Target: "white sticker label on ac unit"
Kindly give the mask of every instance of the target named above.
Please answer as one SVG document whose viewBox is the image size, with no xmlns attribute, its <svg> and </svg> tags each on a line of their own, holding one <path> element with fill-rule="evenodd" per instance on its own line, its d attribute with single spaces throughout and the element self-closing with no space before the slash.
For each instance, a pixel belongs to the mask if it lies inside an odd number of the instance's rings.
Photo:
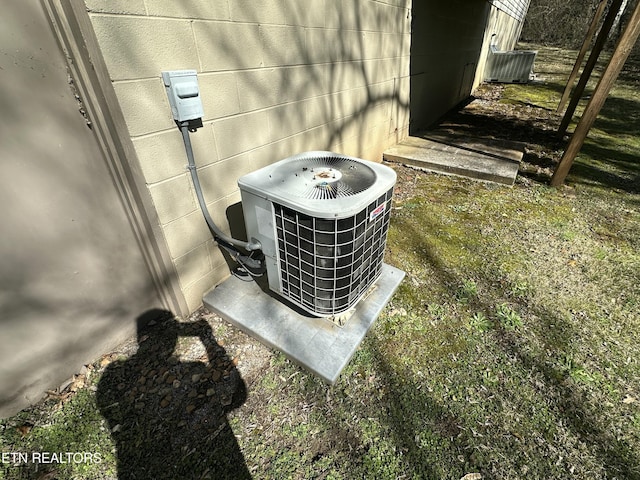
<svg viewBox="0 0 640 480">
<path fill-rule="evenodd" d="M 383 203 L 377 207 L 370 213 L 369 219 L 370 223 L 372 221 L 384 212 L 386 207 L 386 203 Z"/>
<path fill-rule="evenodd" d="M 273 213 L 265 208 L 260 206 L 255 206 L 255 213 L 258 226 L 258 230 L 259 234 L 268 239 L 273 240 L 274 238 Z"/>
</svg>

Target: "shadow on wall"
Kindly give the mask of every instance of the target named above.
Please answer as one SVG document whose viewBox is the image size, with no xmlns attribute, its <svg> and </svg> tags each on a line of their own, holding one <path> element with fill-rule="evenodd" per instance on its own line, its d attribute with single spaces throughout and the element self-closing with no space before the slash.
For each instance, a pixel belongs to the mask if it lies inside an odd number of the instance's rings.
<svg viewBox="0 0 640 480">
<path fill-rule="evenodd" d="M 160 71 L 196 67 L 204 111 L 203 126 L 192 139 L 204 197 L 220 229 L 228 230 L 221 213 L 239 197 L 236 181 L 241 176 L 296 153 L 312 150 L 331 150 L 380 162 L 383 150 L 405 134 L 408 121 L 408 75 L 410 31 L 410 1 L 382 2 L 375 0 L 329 1 L 310 4 L 292 1 L 264 2 L 152 2 L 145 6 L 136 1 L 125 8 L 111 2 L 87 1 L 90 19 L 131 136 L 163 229 L 190 307 L 198 306 L 205 283 L 213 284 L 225 279 L 218 250 L 210 248 L 211 242 L 184 177 L 184 155 L 179 132 L 173 123 Z M 189 228 L 192 235 L 185 234 L 179 226 Z M 237 216 L 228 223 L 239 222 Z"/>
<path fill-rule="evenodd" d="M 170 126 L 165 99 L 159 76 L 160 70 L 197 65 L 205 115 L 205 126 L 213 125 L 218 161 L 251 152 L 262 157 L 251 162 L 262 165 L 304 150 L 349 148 L 348 154 L 359 156 L 371 150 L 372 143 L 382 142 L 394 133 L 396 126 L 403 127 L 408 106 L 408 82 L 401 82 L 408 74 L 409 36 L 409 8 L 368 0 L 357 0 L 353 2 L 328 2 L 321 7 L 291 2 L 270 2 L 269 9 L 261 2 L 231 2 L 227 9 L 213 5 L 200 8 L 186 4 L 178 7 L 153 6 L 145 16 L 107 15 L 95 7 L 93 21 L 118 93 L 136 98 L 136 103 L 124 108 L 130 122 L 140 108 L 141 117 L 157 111 L 157 119 L 131 131 L 134 137 L 168 130 Z M 184 42 L 179 27 L 189 30 Z M 148 41 L 129 41 L 147 34 Z M 165 46 L 162 57 L 158 58 L 157 50 Z M 179 19 L 169 25 L 166 18 Z"/>
<path fill-rule="evenodd" d="M 8 416 L 41 399 L 44 391 L 59 385 L 98 355 L 124 339 L 130 332 L 128 317 L 161 303 L 140 246 L 148 241 L 143 232 L 134 233 L 120 191 L 115 187 L 113 173 L 80 108 L 74 82 L 70 79 L 65 58 L 41 1 L 7 3 L 0 21 L 0 216 L 2 224 L 0 243 L 2 273 L 0 277 L 0 337 L 3 341 L 0 350 L 0 416 Z"/>
<path fill-rule="evenodd" d="M 409 133 L 413 134 L 432 125 L 447 112 L 466 100 L 471 94 L 477 67 L 481 61 L 483 41 L 492 6 L 487 2 L 479 2 L 467 0 L 456 2 L 412 2 L 411 52 L 410 119 Z"/>
<path fill-rule="evenodd" d="M 190 322 L 178 322 L 172 313 L 164 310 L 149 310 L 137 319 L 139 349 L 131 358 L 114 362 L 108 366 L 98 385 L 97 402 L 103 416 L 107 419 L 117 450 L 118 479 L 160 479 L 197 478 L 247 479 L 251 477 L 227 418 L 228 413 L 242 405 L 246 399 L 246 386 L 238 371 L 214 337 L 210 325 L 204 321 Z M 199 338 L 204 348 L 197 360 L 180 361 L 176 349 L 183 337 Z"/>
<path fill-rule="evenodd" d="M 231 236 L 234 238 L 239 239 L 244 241 L 248 241 L 243 210 L 241 202 L 236 202 L 228 207 L 226 210 L 226 217 L 229 224 Z"/>
</svg>

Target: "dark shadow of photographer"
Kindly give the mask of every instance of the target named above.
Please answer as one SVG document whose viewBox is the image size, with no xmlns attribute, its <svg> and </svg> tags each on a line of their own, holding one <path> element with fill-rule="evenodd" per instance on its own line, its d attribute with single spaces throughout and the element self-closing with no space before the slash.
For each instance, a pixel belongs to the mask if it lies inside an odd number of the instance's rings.
<svg viewBox="0 0 640 480">
<path fill-rule="evenodd" d="M 233 432 L 227 420 L 227 414 L 246 400 L 246 385 L 224 349 L 216 342 L 210 325 L 204 321 L 179 323 L 169 311 L 151 310 L 137 319 L 139 349 L 130 358 L 113 362 L 105 370 L 98 385 L 97 400 L 102 415 L 106 418 L 117 448 L 118 479 L 150 479 L 251 478 Z M 198 337 L 206 348 L 206 362 L 196 361 L 181 362 L 174 354 L 179 337 Z"/>
</svg>

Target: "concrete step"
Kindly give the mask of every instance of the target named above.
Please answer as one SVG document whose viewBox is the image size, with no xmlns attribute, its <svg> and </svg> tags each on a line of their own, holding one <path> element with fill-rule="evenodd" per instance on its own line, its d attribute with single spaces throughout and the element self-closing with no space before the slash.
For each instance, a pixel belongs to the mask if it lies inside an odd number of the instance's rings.
<svg viewBox="0 0 640 480">
<path fill-rule="evenodd" d="M 460 176 L 479 180 L 488 181 L 509 185 L 513 185 L 524 153 L 524 143 L 482 138 L 463 137 L 440 132 L 434 132 L 418 137 L 409 137 L 398 144 L 386 150 L 383 155 L 385 160 L 409 165 L 435 172 Z"/>
</svg>

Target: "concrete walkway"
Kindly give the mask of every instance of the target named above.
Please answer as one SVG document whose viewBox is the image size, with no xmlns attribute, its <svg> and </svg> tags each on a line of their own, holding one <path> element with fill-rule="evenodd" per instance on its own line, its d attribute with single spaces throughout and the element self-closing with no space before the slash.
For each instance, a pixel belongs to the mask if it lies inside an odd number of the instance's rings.
<svg viewBox="0 0 640 480">
<path fill-rule="evenodd" d="M 385 160 L 409 165 L 440 173 L 462 176 L 474 179 L 499 183 L 513 186 L 524 152 L 524 143 L 482 138 L 473 138 L 440 131 L 436 131 L 417 136 L 410 137 L 385 151 L 383 156 Z"/>
</svg>

